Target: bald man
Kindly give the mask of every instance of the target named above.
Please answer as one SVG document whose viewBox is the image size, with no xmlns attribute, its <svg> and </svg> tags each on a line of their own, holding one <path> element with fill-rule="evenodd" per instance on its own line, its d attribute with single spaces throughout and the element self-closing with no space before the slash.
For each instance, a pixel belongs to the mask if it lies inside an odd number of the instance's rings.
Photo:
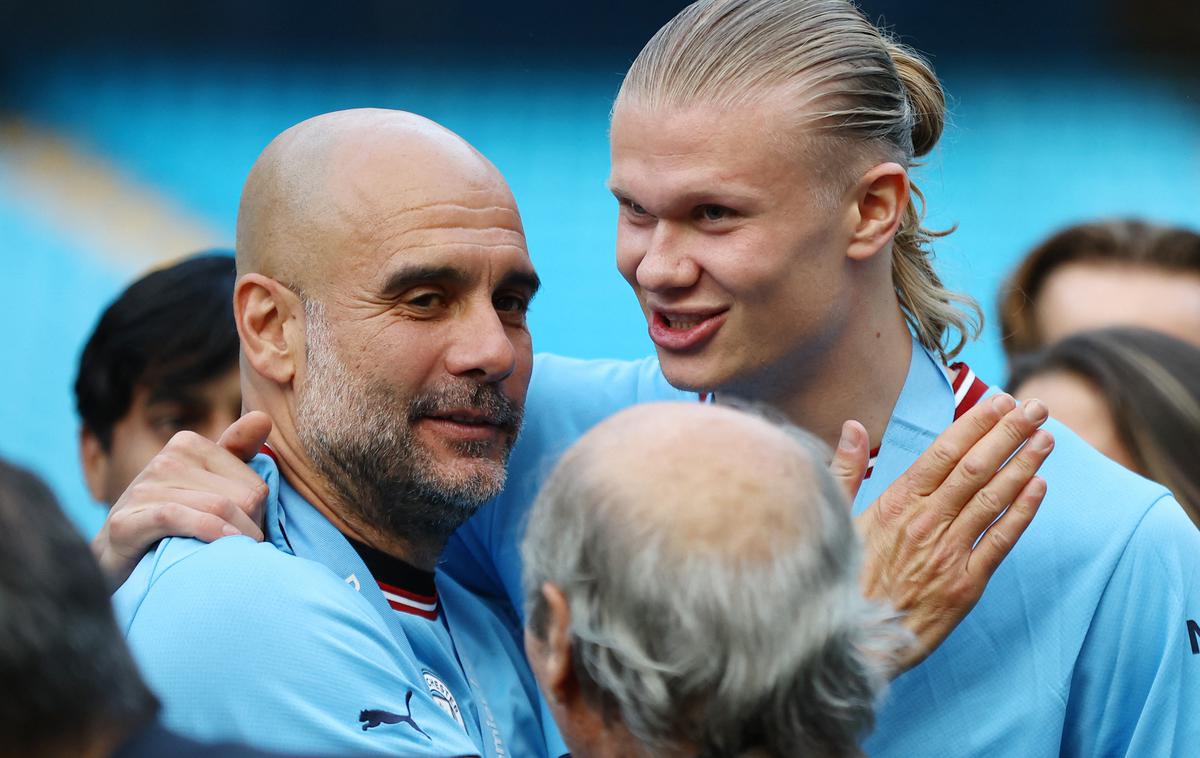
<svg viewBox="0 0 1200 758">
<path fill-rule="evenodd" d="M 506 461 L 520 425 L 532 358 L 525 313 L 538 285 L 513 197 L 495 167 L 457 136 L 428 120 L 400 112 L 361 110 L 319 116 L 284 132 L 265 149 L 246 181 L 238 218 L 235 316 L 242 349 L 242 389 L 247 410 L 265 411 L 274 422 L 265 451 L 251 465 L 268 486 L 263 543 L 237 536 L 207 544 L 191 539 L 164 539 L 114 597 L 131 645 L 152 687 L 162 696 L 167 723 L 194 737 L 239 739 L 260 746 L 329 754 L 535 756 L 565 753 L 542 711 L 511 609 L 477 598 L 434 569 L 449 534 L 504 485 Z M 229 491 L 219 475 L 219 470 L 211 478 L 215 492 Z M 183 506 L 196 494 L 177 493 Z"/>
<path fill-rule="evenodd" d="M 722 406 L 677 403 L 642 405 L 619 413 L 590 430 L 564 455 L 534 504 L 522 548 L 527 613 L 526 648 L 535 673 L 575 758 L 736 755 L 839 757 L 860 754 L 856 741 L 871 724 L 875 699 L 886 682 L 885 661 L 905 643 L 905 634 L 887 609 L 864 600 L 859 590 L 860 553 L 846 500 L 824 464 L 827 453 L 814 437 L 784 422 Z"/>
</svg>

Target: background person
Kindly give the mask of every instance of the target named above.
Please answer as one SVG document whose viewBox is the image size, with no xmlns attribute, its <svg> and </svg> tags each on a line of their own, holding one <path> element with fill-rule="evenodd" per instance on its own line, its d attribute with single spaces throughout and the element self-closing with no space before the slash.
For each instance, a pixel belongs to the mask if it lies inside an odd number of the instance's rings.
<svg viewBox="0 0 1200 758">
<path fill-rule="evenodd" d="M 1200 467 L 1196 458 L 1200 447 L 1200 348 L 1156 331 L 1131 328 L 1115 328 L 1072 335 L 1035 353 L 1016 358 L 1007 387 L 1019 398 L 1037 397 L 1046 401 L 1053 415 L 1110 458 L 1128 468 L 1170 488 L 1195 524 L 1200 525 Z"/>
<path fill-rule="evenodd" d="M 0 755 L 4 758 L 159 758 L 163 756 L 253 758 L 274 755 L 227 744 L 206 746 L 171 733 L 157 723 L 159 703 L 144 683 L 118 629 L 101 574 L 88 548 L 60 509 L 49 489 L 33 475 L 0 460 L 0 693 Z"/>
<path fill-rule="evenodd" d="M 83 350 L 74 387 L 77 409 L 81 420 L 80 449 L 86 482 L 93 498 L 110 506 L 156 453 L 177 431 L 190 430 L 214 440 L 241 414 L 241 394 L 238 375 L 238 343 L 232 308 L 233 286 L 236 274 L 233 254 L 225 251 L 209 251 L 147 274 L 130 285 L 102 313 Z"/>
<path fill-rule="evenodd" d="M 824 445 L 797 428 L 723 406 L 678 403 L 637 406 L 609 418 L 588 432 L 561 458 L 533 507 L 523 549 L 526 589 L 526 646 L 532 666 L 574 758 L 614 756 L 860 756 L 858 741 L 872 724 L 875 701 L 890 675 L 888 661 L 908 643 L 907 634 L 886 608 L 864 600 L 859 590 L 860 550 L 844 495 L 826 467 Z"/>
<path fill-rule="evenodd" d="M 1121 219 L 1085 223 L 1067 227 L 1040 243 L 1028 254 L 1002 286 L 999 305 L 1002 343 L 1009 358 L 1047 346 L 1074 333 L 1112 326 L 1128 325 L 1157 330 L 1200 346 L 1200 233 L 1185 228 L 1160 225 L 1137 219 Z"/>
</svg>

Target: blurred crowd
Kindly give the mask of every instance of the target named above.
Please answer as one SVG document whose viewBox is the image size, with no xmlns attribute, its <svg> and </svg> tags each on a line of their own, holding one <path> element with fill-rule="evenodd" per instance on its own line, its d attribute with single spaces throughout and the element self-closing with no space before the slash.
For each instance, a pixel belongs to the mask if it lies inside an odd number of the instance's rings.
<svg viewBox="0 0 1200 758">
<path fill-rule="evenodd" d="M 1063 228 L 1021 255 L 998 300 L 1008 377 L 977 377 L 953 355 L 973 334 L 970 297 L 949 291 L 934 272 L 906 168 L 938 141 L 943 92 L 925 63 L 841 2 L 702 0 L 669 22 L 632 66 L 614 107 L 612 190 L 619 204 L 618 266 L 638 296 L 659 356 L 631 363 L 532 356 L 524 314 L 538 287 L 512 197 L 495 167 L 454 134 L 419 117 L 381 110 L 331 113 L 290 128 L 267 147 L 245 183 L 236 251 L 205 250 L 140 277 L 100 314 L 80 358 L 75 386 L 81 468 L 91 495 L 112 510 L 90 550 L 34 475 L 0 462 L 0 756 L 317 755 L 779 756 L 786 755 L 1183 755 L 1196 744 L 1200 641 L 1200 391 L 1200 232 L 1143 219 L 1098 219 Z M 763 126 L 796 120 L 753 92 L 792 93 L 795 81 L 840 93 L 798 129 L 832 129 L 835 149 L 801 150 L 816 182 L 844 182 L 839 194 L 809 187 L 774 149 L 789 140 Z"/>
</svg>

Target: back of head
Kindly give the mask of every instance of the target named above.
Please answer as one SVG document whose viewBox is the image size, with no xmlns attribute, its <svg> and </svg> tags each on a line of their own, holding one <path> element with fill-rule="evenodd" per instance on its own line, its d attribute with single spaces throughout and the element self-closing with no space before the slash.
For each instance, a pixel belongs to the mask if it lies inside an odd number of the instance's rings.
<svg viewBox="0 0 1200 758">
<path fill-rule="evenodd" d="M 1010 357 L 1037 350 L 1046 344 L 1036 317 L 1036 303 L 1046 281 L 1053 272 L 1070 263 L 1094 263 L 1098 265 L 1124 265 L 1200 274 L 1200 233 L 1183 228 L 1159 225 L 1136 219 L 1120 219 L 1079 224 L 1060 230 L 1034 248 L 1002 285 L 999 298 L 1000 322 L 1004 349 Z"/>
<path fill-rule="evenodd" d="M 136 387 L 165 387 L 178 391 L 203 384 L 237 367 L 239 343 L 233 317 L 232 298 L 235 275 L 234 255 L 225 251 L 213 251 L 185 259 L 169 267 L 153 271 L 133 283 L 105 310 L 83 351 L 75 384 L 77 408 L 84 425 L 108 449 L 114 424 L 129 412 Z"/>
<path fill-rule="evenodd" d="M 561 589 L 569 604 L 574 672 L 595 706 L 616 719 L 655 755 L 685 750 L 698 755 L 858 755 L 857 741 L 872 722 L 874 701 L 883 686 L 885 654 L 902 639 L 883 611 L 860 597 L 858 546 L 846 503 L 824 465 L 822 444 L 796 428 L 731 409 L 683 405 L 643 406 L 624 412 L 589 432 L 562 460 L 534 505 L 523 549 L 531 633 L 544 636 L 546 611 L 540 589 L 547 582 Z"/>
<path fill-rule="evenodd" d="M 1200 349 L 1182 340 L 1149 330 L 1133 328 L 1114 328 L 1073 335 L 1037 353 L 1023 355 L 1014 361 L 1008 387 L 1012 391 L 1034 376 L 1063 372 L 1086 380 L 1102 394 L 1121 442 L 1130 453 L 1140 473 L 1170 488 L 1194 522 L 1200 527 L 1200 470 L 1195 459 L 1200 446 Z"/>
<path fill-rule="evenodd" d="M 0 691 L 0 756 L 61 756 L 85 754 L 85 749 L 100 742 L 117 740 L 155 716 L 158 702 L 142 682 L 113 617 L 107 587 L 88 547 L 73 529 L 46 486 L 30 473 L 0 461 Z"/>
<path fill-rule="evenodd" d="M 881 161 L 895 161 L 906 167 L 933 150 L 945 125 L 945 97 L 940 83 L 925 59 L 876 28 L 850 0 L 701 0 L 685 8 L 652 38 L 631 66 L 617 100 L 617 107 L 630 101 L 649 108 L 675 108 L 698 104 L 714 104 L 731 108 L 763 97 L 793 103 L 797 130 L 812 138 L 807 147 L 836 197 L 867 168 Z M 911 329 L 926 347 L 951 358 L 978 329 L 978 309 L 972 300 L 945 288 L 932 267 L 931 241 L 942 234 L 921 227 L 920 193 L 916 185 L 892 247 L 893 283 Z"/>
</svg>

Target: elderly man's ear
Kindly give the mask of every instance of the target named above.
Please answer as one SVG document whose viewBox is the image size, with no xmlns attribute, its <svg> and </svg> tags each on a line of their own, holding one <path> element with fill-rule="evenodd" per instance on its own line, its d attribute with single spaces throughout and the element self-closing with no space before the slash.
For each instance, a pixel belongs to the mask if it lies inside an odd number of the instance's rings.
<svg viewBox="0 0 1200 758">
<path fill-rule="evenodd" d="M 541 588 L 544 616 L 543 635 L 539 636 L 530 630 L 526 630 L 526 648 L 531 665 L 541 685 L 546 698 L 556 705 L 568 702 L 575 693 L 576 685 L 571 659 L 570 611 L 568 602 L 563 592 L 556 586 L 547 582 Z"/>
<path fill-rule="evenodd" d="M 303 357 L 304 335 L 304 309 L 298 294 L 273 279 L 256 272 L 241 276 L 235 285 L 234 298 L 235 317 L 243 352 L 247 360 L 257 373 L 282 385 L 290 382 L 296 374 L 297 360 Z"/>
</svg>

